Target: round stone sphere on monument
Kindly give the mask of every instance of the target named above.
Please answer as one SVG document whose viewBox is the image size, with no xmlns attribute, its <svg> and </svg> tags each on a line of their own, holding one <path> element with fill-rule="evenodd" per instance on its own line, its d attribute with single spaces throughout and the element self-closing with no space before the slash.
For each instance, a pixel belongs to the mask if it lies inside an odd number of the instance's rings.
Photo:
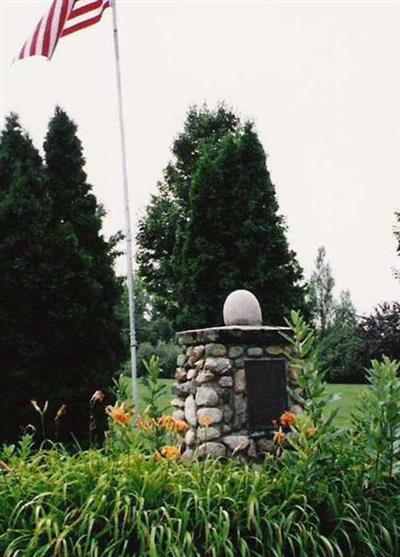
<svg viewBox="0 0 400 557">
<path fill-rule="evenodd" d="M 237 325 L 246 326 L 262 326 L 262 314 L 260 305 L 255 295 L 249 291 L 244 289 L 238 289 L 229 294 L 225 301 L 223 309 L 223 315 L 225 326 L 233 326 Z"/>
</svg>

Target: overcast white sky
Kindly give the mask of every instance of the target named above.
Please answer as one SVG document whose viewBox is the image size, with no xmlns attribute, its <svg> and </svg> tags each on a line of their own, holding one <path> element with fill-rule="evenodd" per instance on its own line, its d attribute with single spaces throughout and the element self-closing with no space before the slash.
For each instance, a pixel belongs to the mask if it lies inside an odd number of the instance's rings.
<svg viewBox="0 0 400 557">
<path fill-rule="evenodd" d="M 282 213 L 288 218 L 289 240 L 307 274 L 311 271 L 318 246 L 325 245 L 339 290 L 349 288 L 359 312 L 367 311 L 380 301 L 399 299 L 399 285 L 393 278 L 392 268 L 400 264 L 392 231 L 395 223 L 394 211 L 400 208 L 399 196 L 400 112 L 399 106 L 400 10 L 399 2 L 250 2 L 162 2 L 118 0 L 130 187 L 134 221 L 142 214 L 169 158 L 172 140 L 181 129 L 188 105 L 206 102 L 211 106 L 223 99 L 244 117 L 253 118 L 268 155 L 268 163 L 277 192 Z M 48 121 L 56 104 L 60 104 L 78 124 L 85 151 L 88 175 L 97 196 L 108 212 L 105 222 L 106 235 L 124 227 L 116 96 L 110 9 L 106 11 L 100 24 L 60 40 L 52 62 L 33 57 L 10 66 L 11 61 L 51 2 L 47 0 L 1 0 L 1 118 L 11 110 L 18 112 L 37 146 L 41 146 Z M 121 272 L 126 268 L 123 260 L 118 267 Z"/>
</svg>

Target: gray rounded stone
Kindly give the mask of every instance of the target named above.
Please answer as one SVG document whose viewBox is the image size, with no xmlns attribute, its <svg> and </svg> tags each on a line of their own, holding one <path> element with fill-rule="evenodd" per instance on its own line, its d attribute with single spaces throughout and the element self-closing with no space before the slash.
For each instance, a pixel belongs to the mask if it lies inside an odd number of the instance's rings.
<svg viewBox="0 0 400 557">
<path fill-rule="evenodd" d="M 225 346 L 225 345 L 215 343 L 211 343 L 206 345 L 205 349 L 205 353 L 208 358 L 208 356 L 217 357 L 222 357 L 226 355 L 227 354 L 227 350 Z"/>
<path fill-rule="evenodd" d="M 200 425 L 205 418 L 209 418 L 211 419 L 213 424 L 215 423 L 219 423 L 222 419 L 222 411 L 218 408 L 209 407 L 205 407 L 198 410 L 197 415 Z"/>
<path fill-rule="evenodd" d="M 225 423 L 229 423 L 232 419 L 234 413 L 232 407 L 229 405 L 227 404 L 223 406 L 223 416 Z"/>
<path fill-rule="evenodd" d="M 284 353 L 284 349 L 280 346 L 272 345 L 274 346 L 269 346 L 265 349 L 268 354 L 277 356 L 282 354 Z"/>
<path fill-rule="evenodd" d="M 196 404 L 199 406 L 214 406 L 218 405 L 219 399 L 218 395 L 214 388 L 210 387 L 204 387 L 204 386 L 197 389 L 196 396 Z"/>
<path fill-rule="evenodd" d="M 224 303 L 223 312 L 224 322 L 226 326 L 242 325 L 255 326 L 260 326 L 262 323 L 262 314 L 260 305 L 256 297 L 249 290 L 239 289 L 229 294 Z"/>
<path fill-rule="evenodd" d="M 215 442 L 209 442 L 201 444 L 198 448 L 197 453 L 199 457 L 205 456 L 209 455 L 217 457 L 222 457 L 226 455 L 226 448 L 223 444 Z"/>
<path fill-rule="evenodd" d="M 212 427 L 202 427 L 198 428 L 197 432 L 197 436 L 200 442 L 205 442 L 217 439 L 220 437 L 221 433 L 219 429 L 219 428 L 210 426 Z"/>
<path fill-rule="evenodd" d="M 230 371 L 232 367 L 231 360 L 227 358 L 221 358 L 223 357 L 219 358 L 214 359 L 216 363 L 216 367 L 215 371 L 220 374 L 224 374 Z"/>
<path fill-rule="evenodd" d="M 182 410 L 177 410 L 173 412 L 172 417 L 176 420 L 182 421 L 185 420 L 185 412 Z"/>
<path fill-rule="evenodd" d="M 194 453 L 193 449 L 187 448 L 186 449 L 182 454 L 181 459 L 187 461 L 192 460 Z"/>
<path fill-rule="evenodd" d="M 187 447 L 191 447 L 194 445 L 196 437 L 195 431 L 193 429 L 189 429 L 186 433 L 185 438 L 185 443 Z"/>
<path fill-rule="evenodd" d="M 193 348 L 193 357 L 197 358 L 196 359 L 196 360 L 201 359 L 204 354 L 205 350 L 205 346 L 203 345 L 198 345 Z"/>
<path fill-rule="evenodd" d="M 198 384 L 200 384 L 212 381 L 215 379 L 215 375 L 209 370 L 204 370 L 199 373 L 194 381 Z"/>
<path fill-rule="evenodd" d="M 177 358 L 177 367 L 183 367 L 187 359 L 185 354 L 179 354 Z"/>
<path fill-rule="evenodd" d="M 217 367 L 217 362 L 215 358 L 209 357 L 205 360 L 204 369 L 215 371 Z"/>
<path fill-rule="evenodd" d="M 233 451 L 245 450 L 248 446 L 250 441 L 248 437 L 243 435 L 231 435 L 223 438 L 223 442 Z"/>
<path fill-rule="evenodd" d="M 183 409 L 185 404 L 185 401 L 182 399 L 176 398 L 171 401 L 171 406 Z"/>
<path fill-rule="evenodd" d="M 247 355 L 250 357 L 259 357 L 263 356 L 263 349 L 260 347 L 251 347 L 247 349 Z"/>
<path fill-rule="evenodd" d="M 241 346 L 231 346 L 228 351 L 228 354 L 230 358 L 236 358 L 242 356 L 244 352 L 244 348 Z"/>
<path fill-rule="evenodd" d="M 177 380 L 178 381 L 182 383 L 183 382 L 187 381 L 187 372 L 182 368 L 177 368 L 176 370 L 175 377 Z"/>
<path fill-rule="evenodd" d="M 231 376 L 222 376 L 219 380 L 219 382 L 218 382 L 220 386 L 225 388 L 227 387 L 231 387 L 233 384 L 233 380 Z"/>
<path fill-rule="evenodd" d="M 240 393 L 245 391 L 246 384 L 245 379 L 245 370 L 243 369 L 239 369 L 235 371 L 234 376 L 234 389 L 236 393 Z"/>
<path fill-rule="evenodd" d="M 189 424 L 190 425 L 194 427 L 197 426 L 197 406 L 193 395 L 189 395 L 186 399 L 185 404 L 185 416 L 186 420 Z"/>
<path fill-rule="evenodd" d="M 193 381 L 188 381 L 184 383 L 179 383 L 175 385 L 176 390 L 179 395 L 184 397 L 187 396 L 195 391 L 195 386 Z"/>
</svg>

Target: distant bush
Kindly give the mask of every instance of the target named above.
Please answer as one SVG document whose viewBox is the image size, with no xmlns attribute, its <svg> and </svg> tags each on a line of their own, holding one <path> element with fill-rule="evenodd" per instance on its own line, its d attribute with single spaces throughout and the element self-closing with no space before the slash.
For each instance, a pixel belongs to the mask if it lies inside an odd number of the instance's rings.
<svg viewBox="0 0 400 557">
<path fill-rule="evenodd" d="M 400 360 L 400 303 L 396 302 L 390 303 L 386 302 L 377 306 L 369 316 L 363 318 L 360 325 L 360 333 L 363 344 L 363 349 L 361 357 L 363 366 L 368 367 L 370 361 L 374 359 L 380 359 L 384 355 L 392 359 Z"/>
<path fill-rule="evenodd" d="M 159 358 L 163 378 L 172 378 L 175 376 L 176 366 L 176 359 L 181 350 L 178 345 L 172 342 L 159 341 L 155 346 L 149 342 L 144 342 L 140 344 L 137 354 L 138 370 L 138 375 L 141 376 L 145 374 L 146 370 L 143 361 L 148 361 L 153 355 Z"/>
</svg>

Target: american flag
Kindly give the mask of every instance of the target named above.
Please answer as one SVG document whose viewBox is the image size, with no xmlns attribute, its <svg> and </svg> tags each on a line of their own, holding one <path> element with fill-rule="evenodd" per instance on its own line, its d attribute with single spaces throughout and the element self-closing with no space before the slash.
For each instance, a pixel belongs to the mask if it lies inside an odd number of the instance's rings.
<svg viewBox="0 0 400 557">
<path fill-rule="evenodd" d="M 110 6 L 112 0 L 53 0 L 50 9 L 42 18 L 37 25 L 33 33 L 23 46 L 16 59 L 22 59 L 31 56 L 39 55 L 51 59 L 59 39 L 70 34 L 90 26 L 96 23 L 100 20 L 105 9 Z"/>
</svg>

